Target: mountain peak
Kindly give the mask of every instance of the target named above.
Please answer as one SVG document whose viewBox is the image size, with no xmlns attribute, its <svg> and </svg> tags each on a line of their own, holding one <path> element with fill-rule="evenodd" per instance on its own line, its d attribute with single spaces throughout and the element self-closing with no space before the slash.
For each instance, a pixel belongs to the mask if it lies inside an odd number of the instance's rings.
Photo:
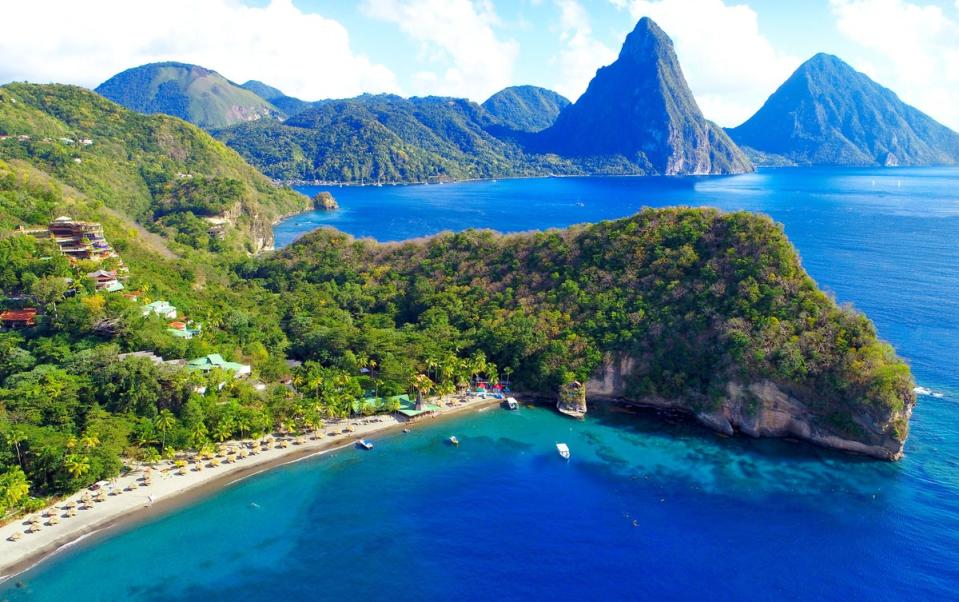
<svg viewBox="0 0 959 602">
<path fill-rule="evenodd" d="M 669 53 L 674 53 L 672 41 L 666 33 L 649 17 L 643 17 L 637 24 L 634 29 L 626 38 L 619 55 L 620 59 L 630 58 L 645 61 L 653 57 L 660 56 L 664 50 Z"/>
<path fill-rule="evenodd" d="M 562 111 L 553 126 L 542 132 L 535 144 L 543 150 L 574 157 L 616 157 L 637 167 L 645 173 L 670 175 L 687 174 L 738 173 L 751 170 L 752 166 L 745 156 L 719 128 L 705 119 L 688 86 L 669 38 L 650 18 L 642 18 L 626 39 L 619 57 L 614 63 L 600 69 L 578 101 Z"/>
<path fill-rule="evenodd" d="M 902 102 L 894 92 L 880 85 L 836 56 L 820 52 L 803 63 L 769 98 L 760 110 L 745 123 L 728 131 L 737 143 L 765 154 L 776 155 L 799 164 L 855 165 L 921 165 L 954 164 L 959 162 L 959 136 L 916 109 Z"/>
</svg>

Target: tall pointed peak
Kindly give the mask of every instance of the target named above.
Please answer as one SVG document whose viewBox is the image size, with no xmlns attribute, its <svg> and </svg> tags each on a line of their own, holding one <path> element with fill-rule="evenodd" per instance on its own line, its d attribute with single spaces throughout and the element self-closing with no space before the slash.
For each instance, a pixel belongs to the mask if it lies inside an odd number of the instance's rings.
<svg viewBox="0 0 959 602">
<path fill-rule="evenodd" d="M 628 58 L 646 60 L 652 56 L 659 56 L 663 51 L 673 53 L 673 44 L 668 35 L 649 17 L 643 17 L 639 21 L 632 32 L 628 35 L 622 47 L 619 58 Z"/>
</svg>

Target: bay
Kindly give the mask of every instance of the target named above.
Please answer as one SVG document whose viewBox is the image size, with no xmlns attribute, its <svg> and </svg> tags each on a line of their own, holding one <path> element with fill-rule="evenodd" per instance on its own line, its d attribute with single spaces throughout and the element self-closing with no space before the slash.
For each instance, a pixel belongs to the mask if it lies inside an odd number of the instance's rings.
<svg viewBox="0 0 959 602">
<path fill-rule="evenodd" d="M 626 216 L 645 206 L 691 205 L 764 212 L 783 224 L 811 275 L 840 301 L 866 311 L 932 394 L 920 397 L 903 461 L 883 463 L 791 442 L 720 437 L 684 419 L 647 412 L 593 411 L 585 422 L 572 422 L 547 409 L 524 407 L 516 413 L 498 409 L 382 439 L 372 454 L 351 450 L 293 464 L 241 482 L 195 504 L 103 539 L 79 545 L 0 587 L 3 598 L 14 600 L 231 600 L 368 598 L 397 600 L 554 598 L 559 599 L 848 599 L 855 600 L 956 599 L 959 576 L 959 169 L 815 169 L 767 170 L 745 176 L 700 178 L 565 178 L 390 187 L 331 189 L 344 210 L 295 216 L 275 228 L 279 245 L 321 225 L 388 242 L 475 226 L 518 232 Z M 556 440 L 569 443 L 574 458 L 567 464 L 554 452 Z M 455 450 L 442 443 L 453 431 L 463 443 Z"/>
</svg>

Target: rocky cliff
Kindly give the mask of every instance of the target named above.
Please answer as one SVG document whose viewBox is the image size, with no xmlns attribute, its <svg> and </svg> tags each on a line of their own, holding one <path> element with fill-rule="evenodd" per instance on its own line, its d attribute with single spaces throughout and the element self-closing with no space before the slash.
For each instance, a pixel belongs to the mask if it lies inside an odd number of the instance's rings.
<svg viewBox="0 0 959 602">
<path fill-rule="evenodd" d="M 678 399 L 631 395 L 630 382 L 637 370 L 637 361 L 627 356 L 614 357 L 608 356 L 602 367 L 586 385 L 589 397 L 595 401 L 616 399 L 651 407 L 665 408 L 687 412 L 707 427 L 729 435 L 739 433 L 755 437 L 794 437 L 826 447 L 888 460 L 898 460 L 902 457 L 908 424 L 915 401 L 914 396 L 901 412 L 861 412 L 842 425 L 831 422 L 807 402 L 802 401 L 775 382 L 764 380 L 748 383 L 729 381 L 720 399 L 706 401 L 692 398 Z"/>
</svg>

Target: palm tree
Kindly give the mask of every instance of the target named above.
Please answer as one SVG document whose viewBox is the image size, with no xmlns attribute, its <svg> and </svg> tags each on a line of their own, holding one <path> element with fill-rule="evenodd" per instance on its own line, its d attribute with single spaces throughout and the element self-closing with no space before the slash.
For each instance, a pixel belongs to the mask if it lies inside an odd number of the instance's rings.
<svg viewBox="0 0 959 602">
<path fill-rule="evenodd" d="M 509 366 L 503 368 L 503 373 L 506 380 L 505 385 L 508 389 L 511 375 L 514 373 L 513 368 Z"/>
<path fill-rule="evenodd" d="M 91 466 L 88 458 L 79 454 L 68 454 L 64 460 L 64 465 L 67 470 L 75 480 L 79 480 L 90 471 Z"/>
<path fill-rule="evenodd" d="M 426 374 L 417 374 L 412 376 L 409 385 L 416 391 L 417 406 L 421 405 L 425 396 L 433 389 L 434 385 L 433 381 Z"/>
<path fill-rule="evenodd" d="M 214 431 L 214 438 L 220 443 L 230 438 L 233 433 L 233 426 L 229 420 L 220 420 L 217 424 Z"/>
<path fill-rule="evenodd" d="M 80 437 L 80 445 L 88 452 L 100 444 L 100 441 L 96 435 L 88 433 Z"/>
<path fill-rule="evenodd" d="M 176 419 L 170 410 L 164 408 L 154 419 L 154 426 L 161 435 L 161 449 L 165 449 L 165 441 L 167 434 L 175 428 L 177 423 Z"/>
<path fill-rule="evenodd" d="M 23 463 L 20 444 L 26 440 L 26 435 L 22 430 L 16 427 L 11 427 L 4 435 L 9 444 L 13 445 L 16 451 L 19 465 L 23 469 Z"/>
</svg>

